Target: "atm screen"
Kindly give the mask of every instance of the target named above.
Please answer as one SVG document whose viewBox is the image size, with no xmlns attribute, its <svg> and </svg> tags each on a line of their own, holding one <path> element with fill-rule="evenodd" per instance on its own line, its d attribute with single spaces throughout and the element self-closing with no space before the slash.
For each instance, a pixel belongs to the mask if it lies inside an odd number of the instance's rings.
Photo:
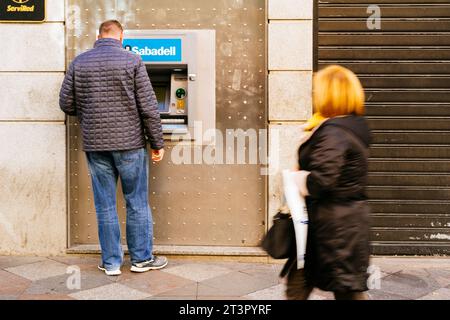
<svg viewBox="0 0 450 320">
<path fill-rule="evenodd" d="M 168 88 L 169 87 L 165 86 L 154 85 L 154 87 L 153 87 L 158 103 L 159 112 L 169 112 L 169 104 L 167 100 Z"/>
</svg>

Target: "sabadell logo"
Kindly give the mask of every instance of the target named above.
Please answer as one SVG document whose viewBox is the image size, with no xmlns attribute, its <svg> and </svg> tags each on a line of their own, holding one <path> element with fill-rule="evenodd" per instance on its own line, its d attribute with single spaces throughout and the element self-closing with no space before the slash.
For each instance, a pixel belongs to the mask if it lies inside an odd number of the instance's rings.
<svg viewBox="0 0 450 320">
<path fill-rule="evenodd" d="M 166 47 L 162 46 L 159 48 L 150 48 L 146 46 L 142 48 L 135 46 L 126 45 L 124 48 L 129 51 L 131 51 L 139 55 L 144 56 L 176 56 L 177 54 L 177 50 L 176 46 Z"/>
</svg>

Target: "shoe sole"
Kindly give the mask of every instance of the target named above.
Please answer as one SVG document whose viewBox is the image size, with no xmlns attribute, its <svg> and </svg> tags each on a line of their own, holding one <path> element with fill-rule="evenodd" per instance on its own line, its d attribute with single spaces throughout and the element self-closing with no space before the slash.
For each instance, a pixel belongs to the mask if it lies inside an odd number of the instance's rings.
<svg viewBox="0 0 450 320">
<path fill-rule="evenodd" d="M 98 265 L 98 269 L 104 272 L 105 272 L 106 275 L 111 276 L 116 276 L 121 275 L 121 271 L 119 270 L 115 270 L 109 271 L 104 268 L 103 268 L 99 266 Z"/>
<path fill-rule="evenodd" d="M 160 266 L 154 267 L 150 267 L 140 268 L 133 266 L 131 267 L 130 271 L 133 272 L 139 273 L 146 272 L 152 270 L 156 270 L 164 268 L 166 265 L 167 267 L 168 262 L 164 263 L 166 264 Z"/>
</svg>

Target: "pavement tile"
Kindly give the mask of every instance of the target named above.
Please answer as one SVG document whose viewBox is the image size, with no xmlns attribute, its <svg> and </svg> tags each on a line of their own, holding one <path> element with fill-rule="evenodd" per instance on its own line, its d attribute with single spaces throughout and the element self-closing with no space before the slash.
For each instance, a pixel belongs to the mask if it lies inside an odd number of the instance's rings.
<svg viewBox="0 0 450 320">
<path fill-rule="evenodd" d="M 247 264 L 247 268 L 241 268 L 240 271 L 244 272 L 248 272 L 252 271 L 256 273 L 257 272 L 265 272 L 269 271 L 278 274 L 280 273 L 284 265 L 282 264 L 257 263 L 253 264 Z"/>
<path fill-rule="evenodd" d="M 24 294 L 19 297 L 19 300 L 74 300 L 73 298 L 67 295 L 57 294 Z"/>
<path fill-rule="evenodd" d="M 325 291 L 315 288 L 313 290 L 308 298 L 308 300 L 334 300 L 334 294 L 331 292 Z"/>
<path fill-rule="evenodd" d="M 398 295 L 380 290 L 376 289 L 372 289 L 374 290 L 370 290 L 367 292 L 370 300 L 412 300 L 408 298 L 400 295 Z"/>
<path fill-rule="evenodd" d="M 7 271 L 15 274 L 27 279 L 34 281 L 51 277 L 64 274 L 66 273 L 68 266 L 64 264 L 54 261 L 47 260 L 43 261 L 19 266 L 5 269 Z"/>
<path fill-rule="evenodd" d="M 7 300 L 18 300 L 19 296 L 13 295 L 1 295 L 0 293 L 0 301 Z"/>
<path fill-rule="evenodd" d="M 273 286 L 278 284 L 278 280 L 262 278 L 261 277 L 251 276 L 242 272 L 234 272 L 203 281 L 199 285 L 197 296 L 243 296 L 247 294 Z"/>
<path fill-rule="evenodd" d="M 198 283 L 197 292 L 197 298 L 203 296 L 228 296 L 234 294 L 229 292 L 232 290 L 230 290 L 224 291 L 218 288 L 209 286 L 201 283 Z"/>
<path fill-rule="evenodd" d="M 419 298 L 418 300 L 450 300 L 450 289 L 446 288 L 441 288 L 428 294 L 424 296 Z"/>
<path fill-rule="evenodd" d="M 54 261 L 58 262 L 71 266 L 77 266 L 82 270 L 92 271 L 97 270 L 97 266 L 101 263 L 101 259 L 99 255 L 93 255 L 85 256 L 73 255 L 75 256 L 69 255 L 71 256 L 59 256 L 48 258 Z"/>
<path fill-rule="evenodd" d="M 308 300 L 333 300 L 334 298 L 333 299 L 331 298 L 324 297 L 324 296 L 312 293 L 311 293 L 309 297 L 308 296 Z"/>
<path fill-rule="evenodd" d="M 183 265 L 190 263 L 192 263 L 192 260 L 190 259 L 179 259 L 168 257 L 167 256 L 168 262 L 168 264 L 166 268 L 168 268 Z"/>
<path fill-rule="evenodd" d="M 230 301 L 245 300 L 249 300 L 245 297 L 239 296 L 200 296 L 196 298 L 198 299 L 196 300 L 215 300 Z"/>
<path fill-rule="evenodd" d="M 394 273 L 403 270 L 423 269 L 434 268 L 438 268 L 450 270 L 450 259 L 446 258 L 438 257 L 391 257 L 386 256 L 382 257 L 371 257 L 371 263 L 380 267 L 382 271 L 389 273 Z"/>
<path fill-rule="evenodd" d="M 144 299 L 150 296 L 150 294 L 136 290 L 121 284 L 117 283 L 112 283 L 107 285 L 87 290 L 80 291 L 69 295 L 71 297 L 78 300 L 139 300 Z"/>
<path fill-rule="evenodd" d="M 416 299 L 429 293 L 441 287 L 437 282 L 437 281 L 432 278 L 423 270 L 416 270 L 412 269 L 414 270 L 403 271 L 384 277 L 381 282 L 381 286 L 380 290 L 389 293 L 396 295 L 401 296 L 412 299 Z"/>
<path fill-rule="evenodd" d="M 248 299 L 255 300 L 286 300 L 285 291 L 285 286 L 284 284 L 280 284 L 275 286 L 274 286 L 264 289 L 245 295 L 244 297 Z"/>
<path fill-rule="evenodd" d="M 198 284 L 194 282 L 187 285 L 171 290 L 165 291 L 159 294 L 154 296 L 155 297 L 197 297 L 197 290 Z"/>
<path fill-rule="evenodd" d="M 231 261 L 223 261 L 219 262 L 215 262 L 214 265 L 222 267 L 235 271 L 241 271 L 253 268 L 254 266 L 255 268 L 255 263 L 250 263 Z"/>
<path fill-rule="evenodd" d="M 143 300 L 197 300 L 196 296 L 152 296 L 145 299 Z"/>
<path fill-rule="evenodd" d="M 31 284 L 31 281 L 28 280 L 16 275 L 6 271 L 0 270 L 0 296 L 18 296 L 24 292 Z"/>
<path fill-rule="evenodd" d="M 228 296 L 234 294 L 229 292 L 232 290 L 230 290 L 224 291 L 220 289 L 202 284 L 203 283 L 198 283 L 197 292 L 197 299 L 198 297 L 207 296 Z"/>
<path fill-rule="evenodd" d="M 39 280 L 33 282 L 31 286 L 26 290 L 25 294 L 69 294 L 80 291 L 94 288 L 106 285 L 111 283 L 110 277 L 106 276 L 104 273 L 98 272 L 89 272 L 81 270 L 80 275 L 80 288 L 72 287 L 75 283 L 71 282 L 70 280 L 73 279 L 74 274 L 67 274 L 63 275 Z M 70 285 L 68 287 L 68 280 Z"/>
<path fill-rule="evenodd" d="M 450 269 L 430 268 L 425 270 L 429 275 L 431 277 L 435 280 L 437 281 L 437 283 L 443 287 L 450 285 Z"/>
<path fill-rule="evenodd" d="M 386 258 L 371 258 L 370 263 L 371 266 L 374 266 L 379 268 L 383 274 L 391 274 L 399 272 L 403 270 L 405 266 L 401 264 L 393 264 L 389 262 L 391 261 L 384 259 Z"/>
<path fill-rule="evenodd" d="M 200 264 L 187 263 L 187 264 L 177 266 L 169 268 L 163 269 L 162 271 L 181 277 L 195 281 L 199 282 L 232 272 L 233 271 L 227 268 L 208 263 L 208 264 L 204 263 Z"/>
<path fill-rule="evenodd" d="M 24 294 L 19 297 L 19 300 L 74 300 L 73 298 L 63 294 Z"/>
<path fill-rule="evenodd" d="M 193 281 L 164 272 L 156 270 L 143 273 L 135 273 L 128 276 L 124 278 L 120 278 L 119 282 L 132 288 L 155 295 L 163 292 L 172 290 L 193 283 Z"/>
<path fill-rule="evenodd" d="M 4 269 L 8 268 L 15 267 L 22 265 L 34 263 L 47 260 L 45 257 L 35 257 L 9 256 L 0 256 L 0 269 Z"/>
<path fill-rule="evenodd" d="M 267 279 L 270 279 L 276 282 L 281 283 L 282 279 L 279 276 L 280 273 L 283 266 L 282 265 L 270 264 L 258 264 L 253 266 L 253 268 L 249 268 L 247 269 L 241 270 L 241 272 L 252 276 L 255 276 Z"/>
<path fill-rule="evenodd" d="M 285 300 L 285 280 L 278 277 L 282 264 L 256 262 L 252 263 L 233 261 L 211 261 L 169 258 L 169 264 L 167 268 L 139 274 L 130 272 L 130 264 L 128 256 L 124 263 L 121 276 L 110 278 L 96 268 L 100 260 L 100 255 L 66 255 L 54 257 L 28 257 L 0 256 L 0 300 L 12 300 L 16 299 L 35 300 L 96 299 L 137 299 L 160 300 L 221 300 L 225 301 L 242 300 Z M 408 299 L 431 300 L 450 300 L 450 259 L 422 258 L 374 257 L 370 263 L 381 268 L 381 289 L 367 291 L 371 300 L 401 300 Z M 72 290 L 67 288 L 67 279 L 72 275 L 66 273 L 69 266 L 78 266 L 81 271 L 81 288 Z M 325 300 L 334 299 L 333 293 L 314 289 L 309 300 Z"/>
</svg>

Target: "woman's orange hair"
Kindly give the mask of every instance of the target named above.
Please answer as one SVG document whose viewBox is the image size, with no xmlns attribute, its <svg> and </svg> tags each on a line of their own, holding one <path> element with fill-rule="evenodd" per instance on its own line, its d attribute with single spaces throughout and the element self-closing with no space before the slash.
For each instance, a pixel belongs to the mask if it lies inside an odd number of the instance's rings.
<svg viewBox="0 0 450 320">
<path fill-rule="evenodd" d="M 336 65 L 331 65 L 321 70 L 314 75 L 313 84 L 313 101 L 315 112 L 319 112 L 322 116 L 328 118 L 332 117 L 352 114 L 363 115 L 365 111 L 364 103 L 365 99 L 364 91 L 360 82 L 356 75 L 351 71 L 343 67 Z"/>
</svg>

